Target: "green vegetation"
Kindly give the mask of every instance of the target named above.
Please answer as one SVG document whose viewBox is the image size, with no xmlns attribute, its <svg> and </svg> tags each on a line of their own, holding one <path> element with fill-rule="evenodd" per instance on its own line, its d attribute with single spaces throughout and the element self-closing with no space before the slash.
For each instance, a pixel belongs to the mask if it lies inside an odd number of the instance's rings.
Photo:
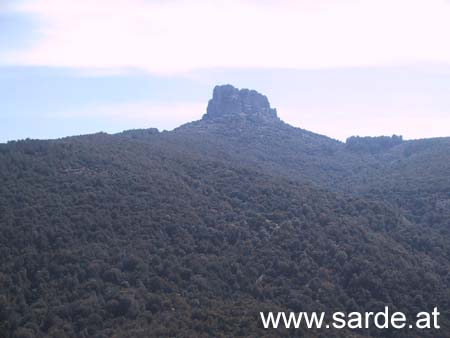
<svg viewBox="0 0 450 338">
<path fill-rule="evenodd" d="M 0 338 L 44 337 L 298 337 L 301 333 L 308 337 L 450 337 L 450 322 L 447 311 L 450 307 L 450 140 L 353 139 L 347 144 L 289 126 L 279 121 L 261 122 L 231 118 L 225 121 L 204 120 L 186 125 L 172 132 L 160 133 L 142 130 L 115 135 L 99 134 L 48 141 L 19 141 L 0 146 Z M 259 311 L 380 311 L 386 306 L 412 315 L 438 307 L 442 311 L 441 331 L 337 332 L 265 331 L 259 322 Z"/>
</svg>

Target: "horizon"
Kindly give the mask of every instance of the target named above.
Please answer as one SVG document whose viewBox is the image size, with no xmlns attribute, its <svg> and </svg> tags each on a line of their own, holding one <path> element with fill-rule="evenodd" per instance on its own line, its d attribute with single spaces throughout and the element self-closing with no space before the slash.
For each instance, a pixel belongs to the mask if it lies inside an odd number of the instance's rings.
<svg viewBox="0 0 450 338">
<path fill-rule="evenodd" d="M 406 140 L 450 136 L 450 47 L 443 43 L 449 30 L 450 2 L 445 0 L 382 0 L 375 3 L 369 0 L 272 1 L 236 0 L 213 3 L 201 0 L 176 1 L 122 0 L 92 2 L 63 0 L 5 0 L 0 7 L 0 142 L 22 139 L 51 139 L 99 132 L 116 133 L 127 129 L 157 128 L 161 130 L 171 130 L 185 123 L 199 119 L 204 113 L 214 85 L 228 83 L 240 88 L 254 89 L 267 96 L 282 120 L 294 126 L 342 141 L 351 136 L 403 135 Z"/>
<path fill-rule="evenodd" d="M 133 131 L 138 130 L 145 130 L 156 129 L 159 133 L 172 131 L 187 124 L 194 122 L 203 120 L 206 114 L 206 109 L 205 113 L 198 119 L 190 121 L 187 121 L 169 130 L 167 129 L 160 129 L 156 127 L 152 127 L 150 126 L 141 128 L 137 128 L 125 129 L 113 132 L 108 132 L 101 130 L 92 133 L 73 135 L 68 135 L 60 137 L 45 139 L 37 139 L 29 138 L 12 140 L 8 140 L 5 142 L 0 142 L 0 144 L 6 144 L 12 142 L 16 142 L 30 140 L 51 141 L 74 137 L 80 137 L 98 134 L 104 133 L 108 135 L 116 135 L 125 132 Z M 364 135 L 349 135 L 346 139 L 342 140 L 323 134 L 313 132 L 315 131 L 307 130 L 318 135 L 327 137 L 343 143 L 347 142 L 349 138 L 356 137 L 374 137 L 372 138 L 381 137 L 401 137 L 403 141 L 407 141 L 422 140 L 420 139 L 406 139 L 401 135 L 394 134 L 388 135 L 383 134 L 370 136 Z M 231 84 L 223 84 L 221 85 L 216 85 L 215 87 L 230 85 L 235 88 L 239 90 L 244 89 L 248 89 L 253 90 L 250 88 L 239 88 L 235 87 Z M 279 115 L 277 110 L 277 115 L 282 122 L 297 128 L 304 129 L 299 127 L 292 125 L 282 119 Z M 422 139 L 441 138 L 446 138 L 446 136 L 442 137 L 438 137 L 424 138 Z M 257 92 L 263 95 L 265 94 Z"/>
</svg>

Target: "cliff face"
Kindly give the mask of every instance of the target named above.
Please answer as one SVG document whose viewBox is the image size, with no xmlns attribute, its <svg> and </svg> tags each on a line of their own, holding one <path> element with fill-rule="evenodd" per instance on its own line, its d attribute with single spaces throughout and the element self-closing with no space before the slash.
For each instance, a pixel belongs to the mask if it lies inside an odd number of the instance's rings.
<svg viewBox="0 0 450 338">
<path fill-rule="evenodd" d="M 238 89 L 230 85 L 223 85 L 214 87 L 212 99 L 208 103 L 207 113 L 204 115 L 203 120 L 213 120 L 236 119 L 252 120 L 262 122 L 278 122 L 279 120 L 276 109 L 272 108 L 266 96 L 263 95 L 254 90 L 244 89 Z"/>
</svg>

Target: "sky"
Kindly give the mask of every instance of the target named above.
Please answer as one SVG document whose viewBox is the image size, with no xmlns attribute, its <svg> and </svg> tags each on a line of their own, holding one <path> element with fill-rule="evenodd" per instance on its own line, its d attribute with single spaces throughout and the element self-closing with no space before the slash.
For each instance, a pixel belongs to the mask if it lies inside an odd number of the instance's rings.
<svg viewBox="0 0 450 338">
<path fill-rule="evenodd" d="M 255 89 L 266 95 L 282 119 L 287 123 L 341 140 L 351 136 L 402 135 L 407 139 L 450 136 L 450 0 L 138 0 L 0 0 L 0 142 L 28 138 L 47 139 L 102 131 L 112 133 L 128 129 L 154 127 L 169 130 L 187 122 L 201 118 L 215 85 L 230 83 L 237 87 Z"/>
</svg>

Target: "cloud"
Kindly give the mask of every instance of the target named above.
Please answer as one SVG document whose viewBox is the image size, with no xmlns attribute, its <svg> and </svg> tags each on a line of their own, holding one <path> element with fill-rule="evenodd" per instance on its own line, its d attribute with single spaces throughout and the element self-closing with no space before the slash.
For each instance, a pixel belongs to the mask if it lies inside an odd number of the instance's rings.
<svg viewBox="0 0 450 338">
<path fill-rule="evenodd" d="M 80 120 L 85 121 L 94 120 L 98 121 L 104 120 L 111 124 L 117 123 L 121 126 L 121 130 L 127 128 L 134 128 L 153 127 L 164 130 L 170 130 L 183 124 L 195 120 L 200 119 L 206 111 L 206 107 L 205 103 L 188 102 L 174 102 L 157 103 L 150 101 L 139 101 L 135 102 L 108 104 L 92 104 L 82 109 L 71 110 L 67 111 L 49 113 L 45 116 L 50 119 L 67 121 Z"/>
<path fill-rule="evenodd" d="M 9 12 L 13 11 L 15 7 L 14 4 L 14 0 L 2 0 L 0 3 L 0 14 Z"/>
<path fill-rule="evenodd" d="M 450 125 L 450 112 L 446 111 L 433 113 L 432 118 L 427 114 L 419 110 L 409 110 L 399 107 L 384 107 L 380 110 L 374 109 L 370 109 L 364 113 L 355 107 L 342 111 L 341 107 L 337 112 L 335 107 L 316 107 L 316 109 L 306 109 L 300 106 L 296 107 L 286 107 L 279 109 L 281 118 L 288 121 L 293 125 L 343 141 L 344 141 L 350 136 L 379 136 L 381 135 L 390 136 L 395 134 L 404 136 L 405 139 L 417 139 L 433 137 L 444 137 L 448 136 L 448 125 Z"/>
<path fill-rule="evenodd" d="M 450 45 L 446 43 L 450 29 L 450 4 L 444 0 L 318 0 L 282 1 L 268 0 L 263 1 L 249 0 L 170 0 L 166 1 L 124 0 L 26 0 L 18 3 L 13 10 L 32 16 L 39 23 L 37 29 L 40 36 L 31 47 L 11 52 L 2 56 L 1 62 L 11 64 L 52 66 L 88 69 L 138 69 L 150 72 L 167 74 L 182 73 L 204 68 L 314 68 L 347 67 L 425 62 L 441 62 L 450 63 Z"/>
</svg>

